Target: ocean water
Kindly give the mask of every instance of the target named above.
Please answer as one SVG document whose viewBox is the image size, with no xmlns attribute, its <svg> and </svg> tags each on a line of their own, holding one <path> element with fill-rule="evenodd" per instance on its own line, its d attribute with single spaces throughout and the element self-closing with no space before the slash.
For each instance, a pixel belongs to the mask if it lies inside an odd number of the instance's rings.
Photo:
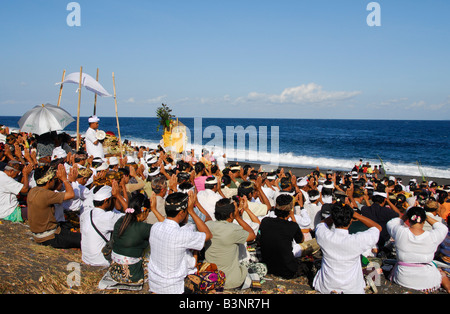
<svg viewBox="0 0 450 314">
<path fill-rule="evenodd" d="M 323 169 L 331 169 L 349 171 L 360 159 L 373 165 L 383 165 L 389 174 L 398 175 L 450 178 L 450 121 L 341 120 L 299 119 L 245 119 L 223 118 L 178 118 L 190 130 L 187 149 L 194 148 L 199 153 L 202 147 L 219 154 L 225 150 L 229 160 L 233 160 L 277 164 L 281 166 L 302 167 L 319 167 Z M 156 147 L 161 140 L 162 132 L 157 132 L 158 120 L 154 118 L 124 118 L 119 119 L 122 140 L 126 139 L 137 145 Z M 100 129 L 118 134 L 116 117 L 103 117 L 100 122 Z M 17 129 L 19 117 L 0 117 L 0 123 Z M 87 118 L 83 116 L 80 120 L 80 131 L 83 135 L 88 127 Z M 76 134 L 76 121 L 64 130 L 72 135 Z"/>
</svg>

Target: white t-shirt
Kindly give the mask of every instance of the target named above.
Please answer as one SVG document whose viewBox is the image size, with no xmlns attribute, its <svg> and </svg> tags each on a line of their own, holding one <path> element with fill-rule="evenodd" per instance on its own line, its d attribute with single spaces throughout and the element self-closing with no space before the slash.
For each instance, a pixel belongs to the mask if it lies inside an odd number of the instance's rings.
<svg viewBox="0 0 450 314">
<path fill-rule="evenodd" d="M 19 204 L 17 197 L 23 187 L 23 184 L 17 181 L 10 177 L 2 171 L 0 171 L 0 219 L 8 217 L 14 210 Z"/>
<path fill-rule="evenodd" d="M 94 266 L 108 266 L 109 262 L 104 257 L 101 251 L 106 243 L 93 227 L 90 218 L 90 212 L 93 211 L 93 221 L 98 230 L 103 234 L 105 238 L 109 240 L 114 229 L 114 226 L 118 219 L 125 214 L 114 211 L 106 211 L 99 208 L 95 208 L 91 210 L 85 210 L 80 217 L 81 243 L 82 259 L 86 264 Z"/>
<path fill-rule="evenodd" d="M 94 142 L 98 141 L 96 135 L 97 131 L 91 128 L 89 128 L 86 132 L 85 137 L 86 147 L 86 151 L 89 156 L 91 156 L 91 155 L 95 158 L 97 157 L 104 158 L 104 154 L 103 145 L 100 141 L 95 146 Z"/>
<path fill-rule="evenodd" d="M 337 293 L 354 294 L 364 294 L 365 285 L 361 264 L 361 254 L 374 246 L 378 241 L 380 232 L 377 228 L 373 227 L 365 231 L 353 234 L 349 234 L 348 230 L 334 228 L 334 224 L 330 229 L 326 223 L 321 223 L 317 226 L 315 234 L 317 242 L 321 249 L 323 254 L 322 265 L 314 278 L 313 285 L 316 291 L 324 294 L 328 294 L 335 290 Z"/>
</svg>

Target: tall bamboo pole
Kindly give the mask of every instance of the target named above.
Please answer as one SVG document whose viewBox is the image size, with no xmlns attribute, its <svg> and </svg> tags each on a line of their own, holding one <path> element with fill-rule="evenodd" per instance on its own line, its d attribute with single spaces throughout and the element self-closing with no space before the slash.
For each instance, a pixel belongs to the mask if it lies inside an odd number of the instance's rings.
<svg viewBox="0 0 450 314">
<path fill-rule="evenodd" d="M 97 93 L 95 93 L 94 104 L 94 110 L 93 114 L 96 115 L 96 111 L 97 97 Z M 97 72 L 96 79 L 97 83 L 99 80 L 99 70 L 97 67 Z"/>
<path fill-rule="evenodd" d="M 118 114 L 118 110 L 116 93 L 115 78 L 114 71 L 112 74 L 113 81 L 114 93 L 115 106 L 116 116 L 117 126 L 119 138 L 119 146 L 120 150 L 121 158 L 123 158 L 123 152 L 122 145 L 120 128 Z"/>
<path fill-rule="evenodd" d="M 78 102 L 77 121 L 77 142 L 76 140 L 77 147 L 77 151 L 79 150 L 80 144 L 80 133 L 79 129 L 80 119 L 80 111 L 81 99 L 82 81 L 82 67 L 80 67 L 80 76 L 78 94 Z"/>
<path fill-rule="evenodd" d="M 58 100 L 57 106 L 60 107 L 60 103 L 62 94 L 63 86 L 65 84 L 61 84 L 60 89 Z M 64 70 L 63 72 L 62 81 L 60 82 L 63 82 L 65 78 L 65 74 L 66 70 Z"/>
</svg>

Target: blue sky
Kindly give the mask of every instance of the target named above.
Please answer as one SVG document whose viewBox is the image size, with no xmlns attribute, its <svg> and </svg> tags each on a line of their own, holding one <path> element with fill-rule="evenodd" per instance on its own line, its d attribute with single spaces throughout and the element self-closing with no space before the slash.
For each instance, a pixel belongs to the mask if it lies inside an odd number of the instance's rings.
<svg viewBox="0 0 450 314">
<path fill-rule="evenodd" d="M 100 71 L 100 83 L 113 94 L 112 72 L 115 74 L 119 116 L 155 117 L 156 108 L 164 102 L 180 117 L 342 118 L 355 119 L 450 119 L 450 0 L 419 1 L 411 0 L 376 1 L 381 6 L 381 26 L 369 27 L 366 22 L 368 0 L 283 0 L 279 1 L 253 0 L 167 0 L 163 1 L 143 0 L 118 1 L 114 0 L 79 0 L 81 11 L 81 27 L 69 27 L 66 22 L 68 0 L 7 0 L 0 3 L 0 115 L 21 115 L 36 105 L 43 103 L 57 104 L 59 89 L 55 84 L 60 81 L 64 69 L 66 74 L 77 72 L 83 65 L 83 72 L 95 77 L 98 67 Z M 61 106 L 76 116 L 78 99 L 75 84 L 65 84 Z M 100 98 L 97 113 L 101 116 L 115 116 L 114 98 Z M 82 92 L 81 116 L 92 115 L 94 95 L 85 88 Z"/>
</svg>

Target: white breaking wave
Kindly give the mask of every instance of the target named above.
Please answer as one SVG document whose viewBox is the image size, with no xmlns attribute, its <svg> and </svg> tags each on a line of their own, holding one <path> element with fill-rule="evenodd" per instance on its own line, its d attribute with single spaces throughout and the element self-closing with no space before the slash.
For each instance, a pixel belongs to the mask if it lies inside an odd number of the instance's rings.
<svg viewBox="0 0 450 314">
<path fill-rule="evenodd" d="M 225 152 L 229 161 L 235 161 L 255 163 L 268 164 L 275 166 L 297 167 L 304 168 L 312 168 L 329 169 L 343 171 L 350 171 L 359 160 L 359 157 L 354 160 L 349 160 L 327 157 L 317 157 L 302 155 L 296 155 L 293 153 L 261 152 L 245 149 L 239 149 L 223 150 L 223 148 L 204 146 L 193 144 L 188 144 L 187 150 L 194 149 L 197 156 L 200 156 L 203 148 L 211 152 L 217 157 Z M 390 175 L 403 175 L 410 176 L 430 178 L 428 177 L 450 179 L 450 168 L 440 168 L 422 165 L 419 170 L 418 164 L 391 162 L 383 159 L 386 172 Z M 127 139 L 135 146 L 144 146 L 154 149 L 161 143 L 133 137 Z M 381 165 L 380 160 L 363 160 L 364 163 L 369 162 L 370 165 Z M 76 132 L 68 132 L 72 136 L 76 136 Z M 16 128 L 10 128 L 11 132 L 17 130 Z"/>
<path fill-rule="evenodd" d="M 229 161 L 235 161 L 266 164 L 277 166 L 308 168 L 314 169 L 318 167 L 323 170 L 330 169 L 337 171 L 350 171 L 359 161 L 359 157 L 354 160 L 349 160 L 327 157 L 317 157 L 302 155 L 296 155 L 293 153 L 261 152 L 249 150 L 237 149 L 225 150 L 222 148 L 197 145 L 193 144 L 188 145 L 188 150 L 194 149 L 197 156 L 200 156 L 202 149 L 206 149 L 210 152 L 214 152 L 216 158 L 226 152 Z M 385 169 L 388 175 L 401 175 L 417 177 L 422 177 L 422 174 L 426 178 L 430 177 L 450 179 L 450 169 L 443 169 L 430 166 L 421 166 L 420 171 L 417 164 L 391 162 L 383 160 Z M 134 145 L 156 148 L 159 143 L 138 139 L 130 139 Z M 368 162 L 372 167 L 381 165 L 381 160 L 363 160 L 364 163 Z"/>
</svg>

